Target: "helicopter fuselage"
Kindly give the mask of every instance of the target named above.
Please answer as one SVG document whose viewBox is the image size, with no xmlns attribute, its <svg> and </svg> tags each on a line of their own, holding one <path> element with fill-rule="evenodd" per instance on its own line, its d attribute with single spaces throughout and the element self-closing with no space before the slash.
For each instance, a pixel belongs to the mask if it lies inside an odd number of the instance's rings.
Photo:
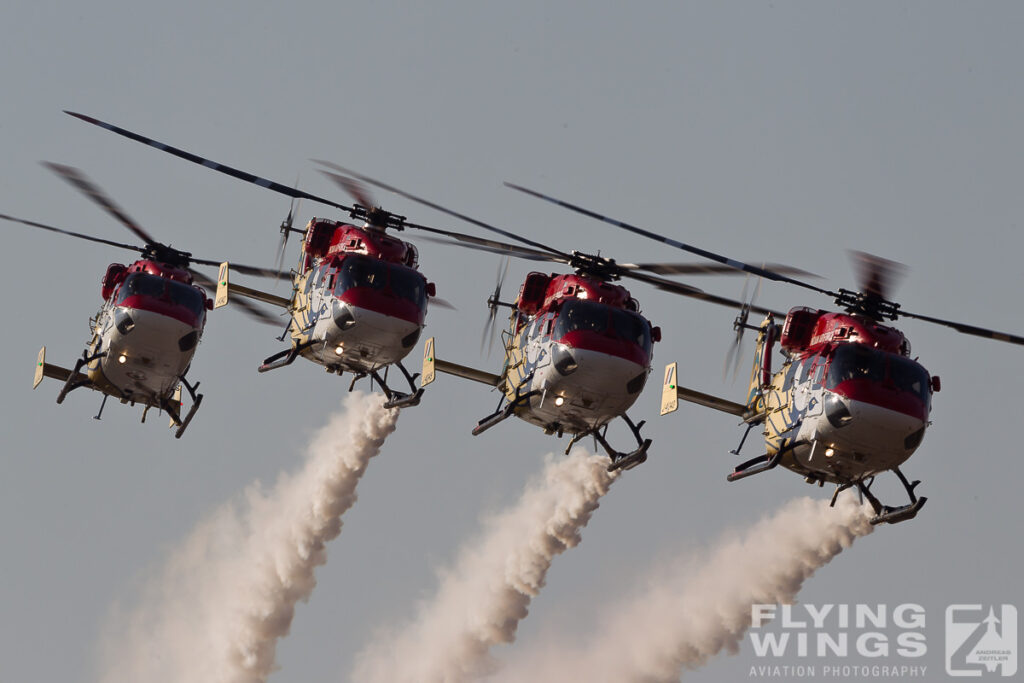
<svg viewBox="0 0 1024 683">
<path fill-rule="evenodd" d="M 83 369 L 93 388 L 127 402 L 159 407 L 173 395 L 190 363 L 200 340 L 206 321 L 206 298 L 202 291 L 193 286 L 186 271 L 147 261 L 139 261 L 126 268 L 115 263 L 109 270 L 103 289 L 106 300 L 93 322 L 93 335 L 86 355 L 89 360 Z"/>
<path fill-rule="evenodd" d="M 857 316 L 797 310 L 787 318 L 787 328 L 782 335 L 782 347 L 787 359 L 762 392 L 767 454 L 783 453 L 778 463 L 816 482 L 854 483 L 898 467 L 914 453 L 923 439 L 927 427 L 934 381 L 924 367 L 909 357 L 909 344 L 899 331 Z M 760 345 L 754 376 L 762 372 L 760 364 L 771 350 Z M 801 314 L 810 334 L 799 331 Z"/>
<path fill-rule="evenodd" d="M 313 217 L 309 223 L 303 244 L 301 270 L 295 281 L 295 289 L 290 307 L 291 319 L 288 329 L 293 348 L 301 349 L 301 355 L 333 372 L 347 371 L 360 375 L 374 372 L 402 360 L 416 344 L 424 325 L 428 296 L 434 289 L 417 270 L 417 253 L 412 245 L 376 230 Z"/>
<path fill-rule="evenodd" d="M 331 370 L 365 373 L 377 370 L 402 360 L 416 344 L 423 327 L 427 303 L 426 282 L 422 275 L 408 267 L 357 254 L 321 262 L 298 278 L 289 331 L 295 346 L 303 348 L 303 356 Z"/>
<path fill-rule="evenodd" d="M 650 371 L 652 354 L 652 326 L 637 312 L 638 306 L 623 287 L 576 275 L 546 276 L 532 272 L 524 285 L 507 339 L 504 391 L 509 401 L 529 394 L 529 399 L 518 403 L 515 413 L 521 419 L 540 426 L 549 432 L 578 434 L 589 432 L 624 414 L 634 403 L 642 391 Z M 535 294 L 540 278 L 550 278 L 544 299 L 538 299 Z"/>
</svg>

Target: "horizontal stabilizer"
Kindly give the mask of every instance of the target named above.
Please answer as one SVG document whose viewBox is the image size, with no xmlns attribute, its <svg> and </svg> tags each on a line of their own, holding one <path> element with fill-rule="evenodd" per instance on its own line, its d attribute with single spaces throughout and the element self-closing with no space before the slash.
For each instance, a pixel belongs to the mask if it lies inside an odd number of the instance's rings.
<svg viewBox="0 0 1024 683">
<path fill-rule="evenodd" d="M 39 385 L 44 377 L 49 377 L 67 383 L 73 372 L 72 370 L 45 362 L 45 346 L 40 349 L 37 360 L 33 385 L 33 389 Z M 77 372 L 76 383 L 80 381 L 84 382 L 88 381 L 87 377 Z"/>
<path fill-rule="evenodd" d="M 502 380 L 502 376 L 436 358 L 435 353 L 435 341 L 433 336 L 426 341 L 424 348 L 423 367 L 421 377 L 421 387 L 429 384 L 434 381 L 437 371 L 461 377 L 493 386 L 498 386 Z"/>
<path fill-rule="evenodd" d="M 435 366 L 438 371 L 468 379 L 493 386 L 498 386 L 502 381 L 501 376 L 447 361 L 435 359 Z"/>
<path fill-rule="evenodd" d="M 747 420 L 749 412 L 747 407 L 743 404 L 718 397 L 708 394 L 683 387 L 676 388 L 678 398 L 737 416 Z"/>
<path fill-rule="evenodd" d="M 218 277 L 214 308 L 222 307 L 228 303 L 229 295 L 236 295 L 260 301 L 287 309 L 291 303 L 289 299 L 276 295 L 236 284 L 230 282 L 230 271 L 228 262 L 223 262 L 220 266 Z"/>
</svg>

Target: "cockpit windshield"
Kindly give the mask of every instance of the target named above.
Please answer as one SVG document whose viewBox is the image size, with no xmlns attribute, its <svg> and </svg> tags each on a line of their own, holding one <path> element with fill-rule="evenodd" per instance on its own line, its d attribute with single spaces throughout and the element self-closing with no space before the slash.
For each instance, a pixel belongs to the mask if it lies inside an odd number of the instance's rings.
<svg viewBox="0 0 1024 683">
<path fill-rule="evenodd" d="M 579 300 L 571 300 L 564 303 L 558 313 L 553 333 L 554 339 L 560 339 L 567 333 L 578 330 L 585 330 L 600 333 L 605 333 L 608 327 L 609 307 L 601 304 Z"/>
<path fill-rule="evenodd" d="M 830 362 L 826 384 L 827 388 L 833 388 L 845 381 L 855 379 L 864 379 L 894 386 L 899 390 L 915 394 L 927 403 L 930 399 L 930 380 L 927 371 L 919 364 L 907 358 L 883 352 L 858 344 L 844 344 L 837 348 Z"/>
<path fill-rule="evenodd" d="M 554 339 L 560 339 L 570 332 L 578 330 L 584 330 L 612 336 L 618 339 L 639 345 L 649 356 L 652 346 L 649 323 L 640 316 L 634 313 L 602 304 L 577 299 L 565 302 L 560 308 L 552 334 Z"/>
<path fill-rule="evenodd" d="M 125 279 L 120 288 L 116 303 L 120 304 L 132 296 L 144 296 L 174 304 L 186 308 L 197 317 L 201 317 L 205 311 L 205 297 L 201 292 L 191 285 L 146 273 L 132 273 Z"/>
<path fill-rule="evenodd" d="M 362 257 L 357 255 L 349 255 L 342 262 L 338 270 L 338 276 L 335 288 L 335 294 L 339 294 L 353 287 L 361 287 L 373 289 L 383 289 L 387 284 L 387 264 L 381 260 Z"/>
<path fill-rule="evenodd" d="M 424 308 L 426 304 L 426 282 L 422 275 L 411 269 L 401 265 L 388 263 L 379 259 L 360 255 L 348 254 L 338 268 L 338 275 L 334 290 L 336 297 L 354 287 L 359 287 L 380 290 L 389 289 L 398 297 L 412 302 L 419 308 Z"/>
</svg>

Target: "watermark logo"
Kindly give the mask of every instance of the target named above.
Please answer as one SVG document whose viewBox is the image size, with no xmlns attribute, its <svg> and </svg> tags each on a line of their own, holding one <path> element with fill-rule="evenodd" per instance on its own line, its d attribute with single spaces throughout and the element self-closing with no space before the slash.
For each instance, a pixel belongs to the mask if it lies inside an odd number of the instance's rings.
<svg viewBox="0 0 1024 683">
<path fill-rule="evenodd" d="M 971 676 L 976 677 L 991 674 L 996 674 L 1006 677 L 1013 676 L 1017 670 L 1017 611 L 1014 606 L 1006 604 L 995 606 L 975 604 L 950 605 L 946 610 L 946 672 L 951 676 Z"/>
</svg>

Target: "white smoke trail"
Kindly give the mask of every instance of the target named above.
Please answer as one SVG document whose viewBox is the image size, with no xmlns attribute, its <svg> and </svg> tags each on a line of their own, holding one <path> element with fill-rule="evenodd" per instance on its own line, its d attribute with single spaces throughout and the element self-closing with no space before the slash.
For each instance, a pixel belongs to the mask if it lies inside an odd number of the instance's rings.
<svg viewBox="0 0 1024 683">
<path fill-rule="evenodd" d="M 453 570 L 442 573 L 437 594 L 419 607 L 417 618 L 397 633 L 379 633 L 358 659 L 352 680 L 380 683 L 462 681 L 481 676 L 495 669 L 490 653 L 491 646 L 513 642 L 519 622 L 527 616 L 529 603 L 544 585 L 546 574 L 555 556 L 581 542 L 581 532 L 616 476 L 607 472 L 608 459 L 576 450 L 566 459 L 548 461 L 540 480 L 528 485 L 516 505 L 487 521 L 481 537 L 463 547 Z"/>
<path fill-rule="evenodd" d="M 344 407 L 311 440 L 305 465 L 294 475 L 281 475 L 273 488 L 266 492 L 257 484 L 247 488 L 243 500 L 226 504 L 199 525 L 171 555 L 156 577 L 143 588 L 140 602 L 127 612 L 115 611 L 102 644 L 100 679 L 107 683 L 124 681 L 252 683 L 265 680 L 274 669 L 277 640 L 288 634 L 297 601 L 308 599 L 316 583 L 313 569 L 326 562 L 325 544 L 341 532 L 341 515 L 356 502 L 356 487 L 370 459 L 378 453 L 386 437 L 394 431 L 399 411 L 383 409 L 381 396 L 354 393 L 345 402 Z"/>
<path fill-rule="evenodd" d="M 827 501 L 805 498 L 794 500 L 736 537 L 726 539 L 682 572 L 677 561 L 675 570 L 651 579 L 644 592 L 612 608 L 599 622 L 605 627 L 582 648 L 548 640 L 536 653 L 525 653 L 498 678 L 503 681 L 571 680 L 660 683 L 678 680 L 685 670 L 698 668 L 720 652 L 736 653 L 751 621 L 751 604 L 792 604 L 806 579 L 862 536 L 872 532 L 868 512 L 847 495 L 831 510 Z"/>
</svg>

